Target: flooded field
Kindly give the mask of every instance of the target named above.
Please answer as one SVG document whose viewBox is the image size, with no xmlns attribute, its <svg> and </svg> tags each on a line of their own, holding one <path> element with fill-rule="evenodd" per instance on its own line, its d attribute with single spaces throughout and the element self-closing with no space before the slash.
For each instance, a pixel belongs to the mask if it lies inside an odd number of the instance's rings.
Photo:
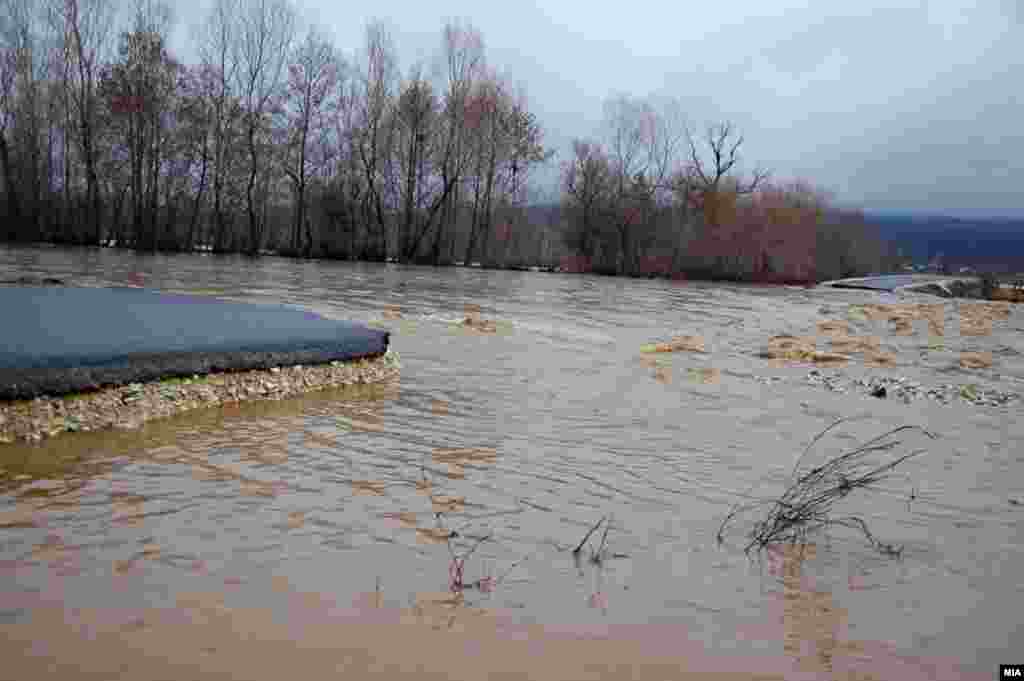
<svg viewBox="0 0 1024 681">
<path fill-rule="evenodd" d="M 568 275 L 201 256 L 145 257 L 99 250 L 0 249 L 0 278 L 37 274 L 88 284 L 131 284 L 259 302 L 278 302 L 389 328 L 403 367 L 400 380 L 389 385 L 321 392 L 279 402 L 238 404 L 152 422 L 137 430 L 65 434 L 37 444 L 0 444 L 0 622 L 5 660 L 19 660 L 1 678 L 103 678 L 122 663 L 150 670 L 130 678 L 279 677 L 290 653 L 301 654 L 312 679 L 346 668 L 355 676 L 481 678 L 488 669 L 540 678 L 666 678 L 667 670 L 734 672 L 744 678 L 987 678 L 1024 648 L 1024 530 L 1024 403 L 1012 396 L 1024 393 L 1024 310 L 986 311 L 967 302 L 861 291 L 750 287 Z M 813 450 L 823 458 L 905 423 L 923 426 L 939 437 L 933 441 L 906 434 L 907 448 L 928 448 L 873 491 L 843 500 L 881 539 L 903 548 L 899 558 L 880 554 L 855 532 L 838 529 L 800 552 L 784 548 L 751 558 L 741 530 L 716 541 L 722 518 L 737 501 L 776 494 L 812 438 L 840 417 L 852 419 Z M 912 399 L 906 382 L 953 397 Z M 464 660 L 467 648 L 486 652 L 491 664 Z M 573 551 L 602 518 L 606 520 L 575 555 Z M 871 396 L 888 376 L 886 397 Z"/>
</svg>

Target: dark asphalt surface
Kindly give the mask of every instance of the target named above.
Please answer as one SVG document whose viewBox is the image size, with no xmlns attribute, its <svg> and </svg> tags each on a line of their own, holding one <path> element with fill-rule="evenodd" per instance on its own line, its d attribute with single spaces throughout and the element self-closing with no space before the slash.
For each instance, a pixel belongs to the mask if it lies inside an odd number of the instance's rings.
<svg viewBox="0 0 1024 681">
<path fill-rule="evenodd" d="M 137 288 L 83 288 L 52 286 L 0 286 L 0 399 L 25 399 L 45 394 L 57 394 L 95 388 L 105 384 L 121 384 L 196 373 L 346 360 L 382 354 L 388 349 L 389 333 L 356 324 L 325 319 L 315 314 L 283 306 L 257 305 L 224 301 L 208 297 L 168 294 Z"/>
<path fill-rule="evenodd" d="M 898 288 L 920 282 L 915 280 L 913 275 L 885 275 L 881 276 L 871 277 L 845 282 L 837 282 L 830 285 L 835 288 L 850 288 L 865 289 L 887 291 L 893 291 Z"/>
</svg>

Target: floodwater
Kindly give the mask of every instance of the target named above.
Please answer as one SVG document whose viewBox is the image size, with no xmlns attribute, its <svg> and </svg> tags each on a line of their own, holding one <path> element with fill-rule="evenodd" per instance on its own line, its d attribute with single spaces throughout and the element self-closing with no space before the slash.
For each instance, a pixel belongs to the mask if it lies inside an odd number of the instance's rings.
<svg viewBox="0 0 1024 681">
<path fill-rule="evenodd" d="M 666 678 L 682 671 L 735 672 L 741 678 L 986 678 L 1024 651 L 1024 426 L 1019 402 L 1000 407 L 898 402 L 807 385 L 808 366 L 778 365 L 756 356 L 772 335 L 812 336 L 820 320 L 847 319 L 851 304 L 881 301 L 875 292 L 731 286 L 571 275 L 203 256 L 140 256 L 110 250 L 0 249 L 0 278 L 41 273 L 87 284 L 125 283 L 305 307 L 323 314 L 387 326 L 402 363 L 402 379 L 393 385 L 317 393 L 287 401 L 236 405 L 153 422 L 138 430 L 63 435 L 37 445 L 0 445 L 0 622 L 6 678 L 185 678 L 276 678 L 305 664 L 304 679 L 346 671 L 354 677 L 479 678 L 502 671 L 510 678 Z M 746 557 L 742 523 L 720 547 L 715 537 L 724 515 L 740 500 L 777 491 L 811 438 L 841 416 L 852 420 L 815 450 L 825 457 L 902 424 L 922 425 L 940 436 L 931 442 L 909 433 L 906 446 L 928 448 L 874 491 L 849 495 L 843 508 L 866 519 L 875 535 L 904 549 L 899 558 L 881 555 L 853 533 L 837 530 L 801 551 L 787 549 Z M 1024 312 L 1017 310 L 985 335 L 960 335 L 957 302 L 945 301 L 945 334 L 939 348 L 922 332 L 896 335 L 855 316 L 850 326 L 878 336 L 897 363 L 881 370 L 854 360 L 841 370 L 853 376 L 900 375 L 928 384 L 965 383 L 1024 393 Z M 701 336 L 707 352 L 641 355 L 640 347 L 680 335 Z M 457 326 L 468 303 L 496 322 L 497 333 L 480 333 Z M 991 369 L 958 368 L 960 350 L 991 352 Z M 572 551 L 603 517 L 578 555 Z"/>
</svg>

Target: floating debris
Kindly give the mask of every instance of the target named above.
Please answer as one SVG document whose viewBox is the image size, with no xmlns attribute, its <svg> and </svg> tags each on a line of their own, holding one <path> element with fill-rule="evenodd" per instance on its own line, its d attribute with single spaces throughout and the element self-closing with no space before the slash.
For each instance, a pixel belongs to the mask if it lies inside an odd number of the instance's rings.
<svg viewBox="0 0 1024 681">
<path fill-rule="evenodd" d="M 640 348 L 642 353 L 667 353 L 683 351 L 704 353 L 706 352 L 704 340 L 698 336 L 692 336 L 686 335 L 673 337 L 670 341 L 657 343 L 647 344 Z"/>
<path fill-rule="evenodd" d="M 988 352 L 971 352 L 965 351 L 960 354 L 959 364 L 961 368 L 968 369 L 986 369 L 991 367 L 993 363 L 992 353 Z"/>
<path fill-rule="evenodd" d="M 925 399 L 941 404 L 954 404 L 960 402 L 981 406 L 1000 407 L 1020 400 L 1020 394 L 993 390 L 985 390 L 974 384 L 961 385 L 947 384 L 928 388 L 917 382 L 904 377 L 882 376 L 854 379 L 839 372 L 825 373 L 815 369 L 810 371 L 804 380 L 807 384 L 820 386 L 832 392 L 839 393 L 856 392 L 871 396 L 897 400 L 908 404 L 920 400 Z"/>
<path fill-rule="evenodd" d="M 692 368 L 688 369 L 688 376 L 691 381 L 703 384 L 710 384 L 717 383 L 720 379 L 721 371 L 716 368 L 700 367 L 702 368 Z"/>
<path fill-rule="evenodd" d="M 825 335 L 844 337 L 849 335 L 849 326 L 848 322 L 841 320 L 832 320 L 830 321 L 822 321 L 817 323 L 817 329 L 820 334 Z"/>
<path fill-rule="evenodd" d="M 384 482 L 371 480 L 352 480 L 350 484 L 355 494 L 380 496 L 385 494 L 386 485 Z"/>
<path fill-rule="evenodd" d="M 758 353 L 760 357 L 772 360 L 777 363 L 795 362 L 800 363 L 812 363 L 825 366 L 841 366 L 850 360 L 849 356 L 840 353 L 819 351 L 815 349 L 815 342 L 813 338 L 784 335 L 770 338 L 767 348 Z"/>
</svg>

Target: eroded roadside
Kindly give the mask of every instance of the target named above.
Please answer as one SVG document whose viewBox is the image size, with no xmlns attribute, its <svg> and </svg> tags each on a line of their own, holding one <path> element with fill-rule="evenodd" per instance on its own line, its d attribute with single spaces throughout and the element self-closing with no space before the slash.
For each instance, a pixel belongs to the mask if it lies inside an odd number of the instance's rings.
<svg viewBox="0 0 1024 681">
<path fill-rule="evenodd" d="M 390 350 L 382 356 L 345 362 L 337 361 L 325 365 L 278 367 L 262 370 L 218 373 L 106 388 L 92 392 L 14 401 L 0 401 L 0 444 L 21 441 L 35 442 L 67 432 L 92 431 L 111 428 L 134 429 L 153 419 L 244 400 L 279 400 L 309 392 L 334 387 L 387 382 L 399 376 L 400 364 L 396 353 Z"/>
</svg>

